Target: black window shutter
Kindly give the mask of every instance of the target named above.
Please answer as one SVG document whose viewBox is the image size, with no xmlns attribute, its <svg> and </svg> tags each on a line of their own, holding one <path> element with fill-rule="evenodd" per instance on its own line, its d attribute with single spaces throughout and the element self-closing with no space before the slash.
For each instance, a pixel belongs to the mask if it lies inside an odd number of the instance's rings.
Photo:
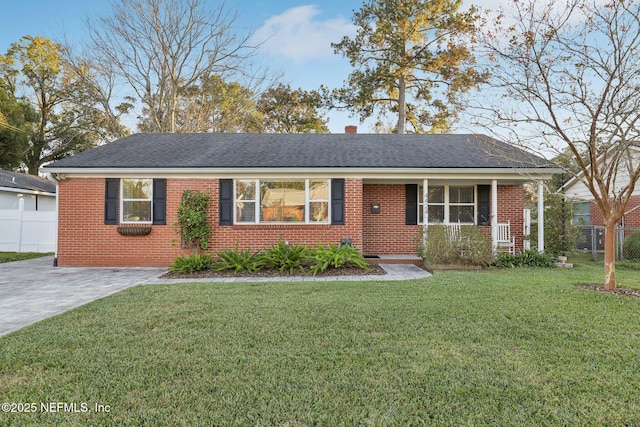
<svg viewBox="0 0 640 427">
<path fill-rule="evenodd" d="M 153 179 L 153 225 L 166 225 L 166 184 L 166 179 Z"/>
<path fill-rule="evenodd" d="M 478 206 L 477 225 L 490 225 L 490 208 L 491 204 L 490 191 L 490 185 L 478 185 L 477 188 Z"/>
<path fill-rule="evenodd" d="M 219 179 L 219 224 L 222 226 L 228 226 L 233 225 L 233 179 Z"/>
<path fill-rule="evenodd" d="M 418 184 L 405 184 L 406 202 L 406 225 L 418 225 Z"/>
<path fill-rule="evenodd" d="M 119 186 L 119 179 L 115 178 L 106 178 L 105 181 L 105 203 L 104 220 L 104 224 L 109 225 L 114 225 L 118 224 Z"/>
<path fill-rule="evenodd" d="M 345 225 L 345 217 L 344 213 L 345 205 L 345 179 L 332 179 L 331 184 L 331 225 Z"/>
</svg>

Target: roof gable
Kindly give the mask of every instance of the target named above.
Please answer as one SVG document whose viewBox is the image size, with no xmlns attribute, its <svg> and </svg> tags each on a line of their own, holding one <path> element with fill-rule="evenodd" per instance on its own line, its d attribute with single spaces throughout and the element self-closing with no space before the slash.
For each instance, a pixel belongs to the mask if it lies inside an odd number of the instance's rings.
<svg viewBox="0 0 640 427">
<path fill-rule="evenodd" d="M 561 186 L 560 190 L 568 197 L 585 200 L 593 200 L 594 198 L 587 186 L 584 178 L 585 176 L 583 171 L 579 171 L 576 175 L 570 178 L 565 184 Z M 629 182 L 630 176 L 627 170 L 623 167 L 619 167 L 615 174 L 613 181 L 612 189 L 615 194 L 620 190 L 620 187 L 626 186 Z M 636 145 L 631 145 L 628 149 L 633 151 L 631 159 L 637 166 L 640 161 L 640 147 Z M 599 167 L 602 165 L 604 154 L 602 154 L 597 157 L 596 162 Z M 633 195 L 637 195 L 640 194 L 640 189 L 637 185 Z"/>
<path fill-rule="evenodd" d="M 223 134 L 202 133 L 198 134 L 135 134 L 45 166 L 45 169 L 88 168 L 181 168 L 189 169 L 208 168 L 550 168 L 554 166 L 548 161 L 490 137 L 472 134 L 426 135 L 336 134 Z"/>
</svg>

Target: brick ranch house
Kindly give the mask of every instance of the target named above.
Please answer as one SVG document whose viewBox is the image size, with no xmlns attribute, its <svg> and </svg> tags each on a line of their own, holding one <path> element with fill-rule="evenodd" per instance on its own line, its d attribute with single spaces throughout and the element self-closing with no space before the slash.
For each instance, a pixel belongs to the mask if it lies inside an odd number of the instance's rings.
<svg viewBox="0 0 640 427">
<path fill-rule="evenodd" d="M 550 163 L 498 140 L 479 135 L 391 135 L 346 133 L 342 134 L 136 134 L 45 166 L 43 170 L 57 180 L 59 213 L 57 263 L 61 266 L 167 266 L 183 252 L 174 226 L 183 190 L 198 190 L 210 194 L 209 219 L 212 229 L 208 251 L 213 252 L 234 247 L 260 249 L 273 245 L 280 239 L 299 244 L 337 243 L 346 236 L 365 254 L 416 254 L 415 240 L 426 217 L 429 223 L 457 223 L 478 225 L 495 244 L 495 224 L 508 222 L 515 237 L 516 248 L 523 248 L 524 182 L 547 180 L 556 171 Z M 136 233 L 135 228 L 143 228 L 148 234 Z"/>
</svg>

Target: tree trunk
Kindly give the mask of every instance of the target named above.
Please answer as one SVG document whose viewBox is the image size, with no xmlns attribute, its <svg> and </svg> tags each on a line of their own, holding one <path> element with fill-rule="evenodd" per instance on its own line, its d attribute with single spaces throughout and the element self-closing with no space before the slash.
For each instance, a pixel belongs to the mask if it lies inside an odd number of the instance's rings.
<svg viewBox="0 0 640 427">
<path fill-rule="evenodd" d="M 176 131 L 176 113 L 178 101 L 177 88 L 174 87 L 172 96 L 171 100 L 170 111 L 170 127 L 169 132 L 171 133 L 175 133 Z"/>
<path fill-rule="evenodd" d="M 604 287 L 608 290 L 616 289 L 615 257 L 615 245 L 616 223 L 615 221 L 610 221 L 605 227 L 604 263 L 605 271 L 605 276 Z"/>
<path fill-rule="evenodd" d="M 406 132 L 405 128 L 406 124 L 406 84 L 404 76 L 400 76 L 398 84 L 398 113 L 397 134 L 405 134 Z"/>
</svg>

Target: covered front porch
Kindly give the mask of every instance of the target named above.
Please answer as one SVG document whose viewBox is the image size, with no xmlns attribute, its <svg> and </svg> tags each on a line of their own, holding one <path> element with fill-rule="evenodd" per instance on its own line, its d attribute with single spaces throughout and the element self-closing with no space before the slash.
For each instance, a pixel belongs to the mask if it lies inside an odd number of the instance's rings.
<svg viewBox="0 0 640 427">
<path fill-rule="evenodd" d="M 428 238 L 428 225 L 448 225 L 454 229 L 462 225 L 476 226 L 490 241 L 495 254 L 504 249 L 515 252 L 528 248 L 526 240 L 529 233 L 525 228 L 527 224 L 524 214 L 524 182 L 529 181 L 522 176 L 508 179 L 496 179 L 463 177 L 456 179 L 441 177 L 391 180 L 363 179 L 363 252 L 370 262 L 380 262 L 381 258 L 393 262 L 416 263 L 418 239 Z M 538 199 L 537 206 L 540 230 L 544 230 L 544 201 L 543 184 L 540 180 L 537 184 Z M 539 251 L 544 251 L 544 232 L 539 232 L 537 246 Z M 505 226 L 510 234 L 505 238 Z"/>
</svg>

